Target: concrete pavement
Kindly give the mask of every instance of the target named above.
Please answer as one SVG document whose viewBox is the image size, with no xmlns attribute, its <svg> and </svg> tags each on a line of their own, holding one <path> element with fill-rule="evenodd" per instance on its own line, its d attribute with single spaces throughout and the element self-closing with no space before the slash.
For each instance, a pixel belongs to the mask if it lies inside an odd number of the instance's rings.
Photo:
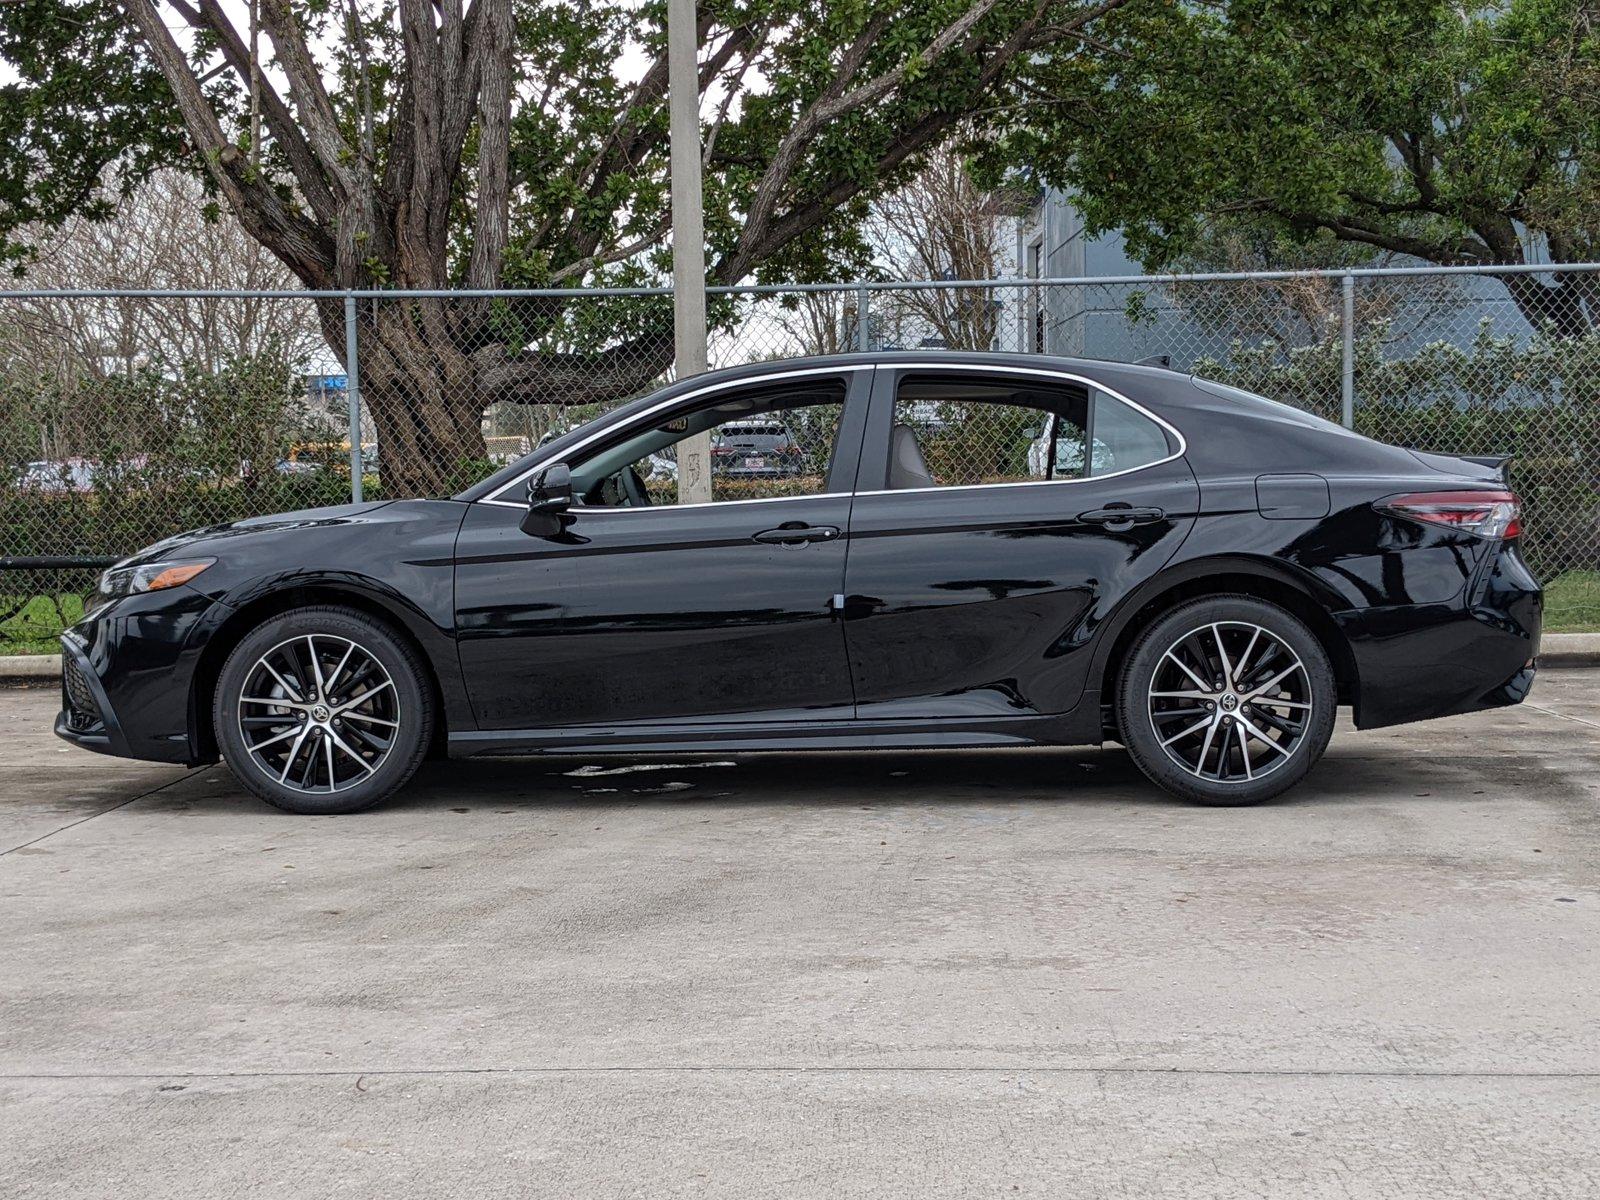
<svg viewBox="0 0 1600 1200">
<path fill-rule="evenodd" d="M 1119 751 L 777 756 L 671 763 L 560 760 L 432 765 L 398 804 L 357 818 L 295 819 L 247 799 L 220 768 L 191 772 L 116 762 L 61 748 L 47 734 L 53 689 L 0 694 L 0 1195 L 781 1196 L 1562 1196 L 1594 1194 L 1600 1176 L 1600 676 L 1550 670 L 1521 708 L 1366 734 L 1342 729 L 1321 768 L 1283 802 L 1247 811 L 1183 807 L 1149 788 Z"/>
</svg>

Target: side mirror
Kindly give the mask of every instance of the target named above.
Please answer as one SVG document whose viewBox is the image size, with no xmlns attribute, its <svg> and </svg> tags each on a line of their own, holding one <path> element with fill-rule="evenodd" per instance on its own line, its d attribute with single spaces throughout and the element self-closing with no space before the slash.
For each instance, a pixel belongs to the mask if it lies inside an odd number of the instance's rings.
<svg viewBox="0 0 1600 1200">
<path fill-rule="evenodd" d="M 528 484 L 528 508 L 520 524 L 522 531 L 530 536 L 549 537 L 561 531 L 560 515 L 570 507 L 573 499 L 570 470 L 566 463 L 556 463 L 547 468 Z"/>
</svg>

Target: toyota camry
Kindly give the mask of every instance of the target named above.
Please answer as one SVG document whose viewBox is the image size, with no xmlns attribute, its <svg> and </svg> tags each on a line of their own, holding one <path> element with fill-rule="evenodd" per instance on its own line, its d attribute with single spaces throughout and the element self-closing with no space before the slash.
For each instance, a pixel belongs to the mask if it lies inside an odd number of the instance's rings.
<svg viewBox="0 0 1600 1200">
<path fill-rule="evenodd" d="M 1366 729 L 1516 703 L 1529 693 L 1538 649 L 1542 594 L 1519 553 L 1522 512 L 1498 462 L 1387 446 L 1267 398 L 1161 368 L 1031 356 L 914 352 L 767 362 L 683 380 L 559 437 L 453 498 L 383 501 L 252 519 L 181 534 L 107 570 L 83 620 L 63 636 L 63 739 L 101 753 L 195 765 L 222 758 L 246 788 L 284 810 L 328 814 L 363 810 L 402 788 L 426 757 L 1121 744 L 1151 781 L 1183 798 L 1220 806 L 1264 801 L 1304 778 L 1325 750 L 1341 705 Z M 695 461 L 700 437 L 759 424 L 782 429 L 796 467 L 779 472 L 720 472 Z"/>
</svg>

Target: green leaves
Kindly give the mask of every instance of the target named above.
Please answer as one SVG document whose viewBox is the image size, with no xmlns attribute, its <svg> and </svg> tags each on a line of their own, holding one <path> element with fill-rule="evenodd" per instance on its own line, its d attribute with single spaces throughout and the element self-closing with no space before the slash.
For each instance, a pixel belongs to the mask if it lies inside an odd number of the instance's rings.
<svg viewBox="0 0 1600 1200">
<path fill-rule="evenodd" d="M 1207 5 L 1134 4 L 1112 15 L 1097 30 L 1108 54 L 1037 59 L 1026 83 L 1034 95 L 989 157 L 1018 164 L 1074 191 L 1093 230 L 1124 229 L 1130 249 L 1150 266 L 1166 266 L 1194 250 L 1207 223 L 1245 213 L 1265 217 L 1291 238 L 1305 241 L 1325 232 L 1383 250 L 1441 261 L 1520 262 L 1531 234 L 1559 261 L 1589 256 L 1596 245 L 1595 152 L 1600 126 L 1600 42 L 1580 0 L 1515 0 L 1466 10 L 1433 0 L 1377 0 L 1361 4 L 1236 0 Z"/>
</svg>

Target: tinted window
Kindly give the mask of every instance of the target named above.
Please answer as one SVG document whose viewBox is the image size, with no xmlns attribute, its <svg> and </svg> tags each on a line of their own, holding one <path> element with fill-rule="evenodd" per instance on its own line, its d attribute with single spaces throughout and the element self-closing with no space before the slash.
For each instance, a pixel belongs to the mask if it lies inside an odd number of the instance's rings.
<svg viewBox="0 0 1600 1200">
<path fill-rule="evenodd" d="M 912 375 L 902 379 L 896 398 L 889 487 L 966 486 L 1082 477 L 1088 397 L 1082 389 L 966 378 Z"/>
<path fill-rule="evenodd" d="M 1100 390 L 1058 385 L 915 375 L 903 379 L 896 398 L 889 478 L 889 488 L 937 487 L 1077 479 L 1131 470 L 1166 459 L 1176 450 L 1162 426 L 1122 401 Z"/>
<path fill-rule="evenodd" d="M 708 398 L 705 406 L 643 430 L 582 457 L 572 466 L 574 491 L 587 506 L 619 507 L 672 505 L 678 502 L 677 452 L 679 444 L 694 433 L 710 433 L 712 497 L 716 502 L 825 493 L 843 408 L 844 382 L 820 379 L 798 387 L 727 390 Z"/>
<path fill-rule="evenodd" d="M 1091 475 L 1101 475 L 1130 470 L 1160 461 L 1174 452 L 1167 435 L 1160 425 L 1123 402 L 1103 392 L 1095 391 L 1093 398 L 1092 434 L 1094 447 Z"/>
</svg>

